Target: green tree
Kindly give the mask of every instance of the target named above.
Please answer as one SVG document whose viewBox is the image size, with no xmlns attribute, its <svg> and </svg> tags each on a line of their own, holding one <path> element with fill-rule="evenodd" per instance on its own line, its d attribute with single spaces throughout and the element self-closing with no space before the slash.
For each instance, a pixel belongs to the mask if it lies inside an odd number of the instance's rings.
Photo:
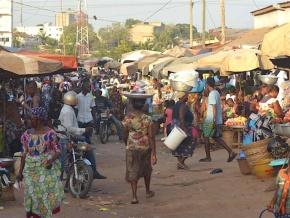
<svg viewBox="0 0 290 218">
<path fill-rule="evenodd" d="M 114 22 L 111 26 L 107 26 L 98 30 L 98 36 L 100 40 L 100 48 L 107 49 L 105 50 L 110 50 L 113 48 L 118 46 L 122 40 L 129 41 L 130 35 L 129 36 L 129 32 L 125 27 L 125 26 L 120 24 L 121 23 Z"/>
<path fill-rule="evenodd" d="M 19 33 L 15 27 L 13 30 L 13 47 L 18 48 L 22 47 L 21 46 L 20 42 L 20 38 L 21 38 L 25 37 L 25 33 L 20 32 Z"/>
<path fill-rule="evenodd" d="M 41 31 L 35 36 L 41 39 L 42 41 L 42 45 L 45 45 L 46 39 L 47 41 L 48 36 L 47 36 L 45 31 Z"/>
<path fill-rule="evenodd" d="M 181 39 L 186 40 L 190 38 L 190 24 L 176 24 L 176 26 L 178 30 L 177 30 Z M 196 38 L 198 36 L 197 32 L 198 34 L 196 27 L 192 26 L 193 28 L 192 33 L 194 38 Z"/>
<path fill-rule="evenodd" d="M 63 49 L 63 41 L 62 37 L 64 36 L 65 46 L 67 56 L 68 55 L 75 55 L 76 51 L 77 30 L 77 24 L 75 23 L 68 25 L 63 31 L 63 35 L 60 37 L 59 46 L 59 47 Z M 97 47 L 96 44 L 99 41 L 97 36 L 95 32 L 94 31 L 93 26 L 90 24 L 89 23 L 88 30 L 89 46 L 90 46 L 89 50 L 95 49 Z"/>
<path fill-rule="evenodd" d="M 126 28 L 130 29 L 134 26 L 133 25 L 140 23 L 142 23 L 142 21 L 130 18 L 126 20 L 125 25 Z"/>
</svg>

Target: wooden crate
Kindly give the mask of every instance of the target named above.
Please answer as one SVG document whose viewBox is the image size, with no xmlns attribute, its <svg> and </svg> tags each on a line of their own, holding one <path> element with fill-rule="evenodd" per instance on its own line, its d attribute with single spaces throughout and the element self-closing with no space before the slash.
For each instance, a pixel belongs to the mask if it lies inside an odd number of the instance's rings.
<svg viewBox="0 0 290 218">
<path fill-rule="evenodd" d="M 14 193 L 14 189 L 12 184 L 9 184 L 11 185 L 7 188 L 2 189 L 2 195 L 1 200 L 6 201 L 15 201 L 16 199 Z"/>
</svg>

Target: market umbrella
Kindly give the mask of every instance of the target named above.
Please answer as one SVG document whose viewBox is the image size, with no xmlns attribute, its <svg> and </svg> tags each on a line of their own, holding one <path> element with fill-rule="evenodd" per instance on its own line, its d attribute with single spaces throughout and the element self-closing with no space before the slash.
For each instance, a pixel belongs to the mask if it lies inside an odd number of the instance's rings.
<svg viewBox="0 0 290 218">
<path fill-rule="evenodd" d="M 259 62 L 258 55 L 256 54 L 260 54 L 260 50 L 248 49 L 235 49 L 233 50 L 222 51 L 206 57 L 202 58 L 197 61 L 198 65 L 198 67 L 207 67 L 214 66 L 220 68 L 220 75 L 223 76 L 227 76 L 232 72 L 240 72 L 249 71 L 260 67 Z"/>
<path fill-rule="evenodd" d="M 122 74 L 126 76 L 130 76 L 134 75 L 137 71 L 137 67 L 135 63 L 133 62 L 129 63 L 126 63 L 121 65 L 119 73 Z"/>
<path fill-rule="evenodd" d="M 6 79 L 14 77 L 25 76 L 47 75 L 53 73 L 57 74 L 59 71 L 63 66 L 62 62 L 36 57 L 31 57 L 9 52 L 1 51 L 0 54 L 0 71 L 1 79 Z"/>
<path fill-rule="evenodd" d="M 156 66 L 159 64 L 169 60 L 174 60 L 174 57 L 170 57 L 170 56 L 168 57 L 164 57 L 159 59 L 154 62 L 150 63 L 148 66 L 148 72 L 151 72 L 154 68 Z"/>
<path fill-rule="evenodd" d="M 282 25 L 265 34 L 263 40 L 261 49 L 261 53 L 270 57 L 286 56 L 290 56 L 290 22 L 286 24 Z"/>
</svg>

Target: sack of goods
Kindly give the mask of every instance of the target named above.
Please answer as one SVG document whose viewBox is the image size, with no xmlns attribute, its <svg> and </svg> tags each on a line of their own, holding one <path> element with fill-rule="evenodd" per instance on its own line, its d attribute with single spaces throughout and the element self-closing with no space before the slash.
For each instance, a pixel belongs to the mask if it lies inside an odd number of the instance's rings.
<svg viewBox="0 0 290 218">
<path fill-rule="evenodd" d="M 169 78 L 171 86 L 174 91 L 182 91 L 187 92 L 197 85 L 197 80 L 199 75 L 198 72 L 197 72 L 193 70 L 185 70 L 172 74 L 170 74 Z"/>
</svg>

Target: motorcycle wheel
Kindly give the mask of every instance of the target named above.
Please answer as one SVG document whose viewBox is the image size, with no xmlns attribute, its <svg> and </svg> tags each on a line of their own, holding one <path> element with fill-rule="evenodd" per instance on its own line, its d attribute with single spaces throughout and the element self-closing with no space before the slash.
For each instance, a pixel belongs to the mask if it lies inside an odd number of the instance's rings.
<svg viewBox="0 0 290 218">
<path fill-rule="evenodd" d="M 101 123 L 100 126 L 99 134 L 100 136 L 100 140 L 102 144 L 105 144 L 108 140 L 108 133 L 107 124 L 103 123 Z"/>
<path fill-rule="evenodd" d="M 82 199 L 86 197 L 90 190 L 92 186 L 93 180 L 93 171 L 91 166 L 84 164 L 86 163 L 82 161 L 78 161 L 80 162 L 77 162 L 77 175 L 79 179 L 77 180 L 75 177 L 75 171 L 73 167 L 69 175 L 69 190 L 72 196 L 74 197 L 78 197 Z"/>
</svg>

